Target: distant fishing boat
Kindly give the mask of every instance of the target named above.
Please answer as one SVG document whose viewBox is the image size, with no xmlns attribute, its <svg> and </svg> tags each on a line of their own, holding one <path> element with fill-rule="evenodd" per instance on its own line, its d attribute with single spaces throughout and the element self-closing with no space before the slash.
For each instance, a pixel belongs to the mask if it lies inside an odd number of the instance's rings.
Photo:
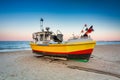
<svg viewBox="0 0 120 80">
<path fill-rule="evenodd" d="M 85 59 L 89 60 L 90 56 L 91 55 L 93 50 L 96 43 L 96 41 L 94 41 L 87 35 L 93 31 L 93 26 L 92 26 L 89 28 L 88 29 L 86 24 L 80 33 L 84 33 L 85 34 L 81 35 L 78 37 L 73 36 L 72 38 L 67 41 L 63 41 L 63 35 L 60 30 L 57 30 L 57 31 L 56 35 L 54 32 L 50 31 L 50 28 L 48 27 L 47 26 L 45 30 L 44 30 L 43 25 L 43 21 L 42 17 L 40 21 L 41 25 L 40 23 L 41 30 L 42 31 L 33 33 L 33 40 L 30 44 L 30 45 L 32 49 L 33 53 L 35 53 L 46 56 L 46 55 L 49 56 L 63 57 L 75 59 Z M 83 29 L 86 28 L 85 30 Z M 85 32 L 82 31 L 84 30 Z"/>
</svg>

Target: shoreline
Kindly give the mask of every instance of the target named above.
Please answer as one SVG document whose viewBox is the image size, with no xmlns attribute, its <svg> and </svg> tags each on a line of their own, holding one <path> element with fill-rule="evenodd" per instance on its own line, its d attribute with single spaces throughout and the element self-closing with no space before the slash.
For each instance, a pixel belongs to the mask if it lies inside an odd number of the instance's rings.
<svg viewBox="0 0 120 80">
<path fill-rule="evenodd" d="M 84 63 L 71 60 L 54 60 L 50 58 L 44 57 L 36 57 L 35 54 L 33 54 L 31 50 L 26 50 L 10 52 L 0 52 L 0 80 L 38 80 L 42 79 L 47 80 L 57 80 L 55 79 L 64 80 L 108 80 L 106 79 L 113 80 L 119 80 L 120 78 L 120 74 L 119 70 L 120 66 L 120 53 L 119 55 L 120 49 L 120 45 L 96 45 L 89 62 Z"/>
<path fill-rule="evenodd" d="M 17 49 L 19 50 L 12 50 L 11 48 L 11 51 L 0 51 L 0 53 L 6 53 L 13 52 L 26 51 L 31 51 L 32 49 L 30 47 L 29 49 L 23 49 L 25 50 L 20 49 L 22 50 Z M 120 46 L 120 44 L 105 44 L 107 45 L 103 44 L 96 45 L 98 44 L 95 45 L 98 46 Z"/>
</svg>

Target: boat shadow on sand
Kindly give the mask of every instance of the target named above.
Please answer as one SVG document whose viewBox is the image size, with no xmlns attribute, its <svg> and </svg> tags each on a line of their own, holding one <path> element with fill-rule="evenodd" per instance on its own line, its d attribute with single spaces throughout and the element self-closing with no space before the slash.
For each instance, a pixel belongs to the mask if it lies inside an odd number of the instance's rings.
<svg viewBox="0 0 120 80">
<path fill-rule="evenodd" d="M 120 75 L 118 74 L 113 73 L 105 71 L 94 69 L 86 67 L 78 66 L 74 65 L 70 65 L 66 63 L 72 61 L 76 61 L 76 60 L 70 59 L 69 60 L 66 58 L 56 57 L 44 56 L 40 55 L 42 56 L 38 55 L 33 57 L 40 58 L 43 60 L 46 60 L 50 62 L 51 63 L 53 63 L 58 62 L 56 63 L 60 62 L 62 64 L 67 66 L 67 68 L 79 70 L 90 72 L 100 74 L 102 74 L 115 77 L 120 78 Z M 78 59 L 77 62 L 84 62 L 79 60 L 80 61 L 78 61 Z M 94 56 L 90 57 L 93 58 L 93 57 Z"/>
</svg>

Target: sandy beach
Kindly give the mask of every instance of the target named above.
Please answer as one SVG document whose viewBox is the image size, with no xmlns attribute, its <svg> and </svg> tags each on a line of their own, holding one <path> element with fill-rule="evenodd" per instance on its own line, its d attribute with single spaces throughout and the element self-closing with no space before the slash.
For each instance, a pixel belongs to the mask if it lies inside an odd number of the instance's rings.
<svg viewBox="0 0 120 80">
<path fill-rule="evenodd" d="M 0 80 L 120 80 L 120 45 L 100 45 L 96 46 L 90 59 L 89 62 L 79 62 L 72 60 L 53 60 L 52 58 L 46 57 L 36 57 L 35 54 L 33 54 L 31 50 L 20 51 L 12 52 L 1 52 L 0 55 Z"/>
</svg>

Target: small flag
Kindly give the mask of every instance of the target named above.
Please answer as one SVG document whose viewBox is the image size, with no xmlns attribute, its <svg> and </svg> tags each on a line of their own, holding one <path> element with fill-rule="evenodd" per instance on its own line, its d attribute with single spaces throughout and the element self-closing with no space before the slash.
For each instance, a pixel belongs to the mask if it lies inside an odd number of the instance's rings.
<svg viewBox="0 0 120 80">
<path fill-rule="evenodd" d="M 40 21 L 44 21 L 42 17 L 40 20 Z"/>
<path fill-rule="evenodd" d="M 87 24 L 83 25 L 86 27 L 87 27 Z"/>
<path fill-rule="evenodd" d="M 93 27 L 92 25 L 87 31 L 86 34 L 88 34 L 92 32 L 93 30 L 94 32 Z"/>
</svg>

